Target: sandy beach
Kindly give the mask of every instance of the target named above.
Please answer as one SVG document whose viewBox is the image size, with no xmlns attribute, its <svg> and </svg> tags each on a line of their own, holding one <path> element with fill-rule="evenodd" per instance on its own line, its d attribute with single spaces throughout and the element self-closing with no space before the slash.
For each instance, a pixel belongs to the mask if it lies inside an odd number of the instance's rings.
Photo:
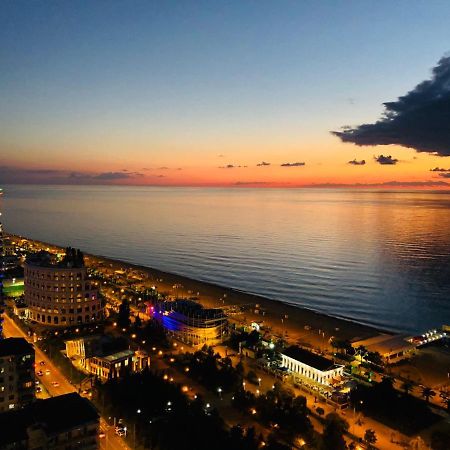
<svg viewBox="0 0 450 450">
<path fill-rule="evenodd" d="M 330 316 L 297 306 L 288 305 L 282 302 L 229 288 L 205 282 L 143 266 L 113 259 L 98 255 L 85 254 L 87 267 L 101 266 L 109 271 L 121 270 L 143 275 L 144 280 L 135 283 L 149 287 L 156 286 L 159 292 L 166 293 L 170 296 L 191 297 L 198 297 L 199 302 L 206 307 L 229 307 L 233 305 L 240 306 L 243 312 L 238 314 L 233 314 L 230 319 L 239 323 L 245 323 L 258 322 L 267 333 L 279 337 L 283 336 L 290 342 L 312 347 L 323 350 L 330 349 L 329 340 L 332 336 L 341 339 L 348 339 L 353 340 L 372 336 L 382 331 L 356 322 Z M 42 248 L 62 252 L 63 248 L 51 244 L 16 236 L 11 236 L 15 238 L 26 239 Z"/>
</svg>

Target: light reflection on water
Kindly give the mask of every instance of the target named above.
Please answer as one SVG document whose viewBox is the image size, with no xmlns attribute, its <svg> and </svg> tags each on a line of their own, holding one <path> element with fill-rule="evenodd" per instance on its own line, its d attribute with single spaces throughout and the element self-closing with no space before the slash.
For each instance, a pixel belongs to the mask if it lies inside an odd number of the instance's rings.
<svg viewBox="0 0 450 450">
<path fill-rule="evenodd" d="M 4 221 L 8 231 L 59 244 L 77 246 L 88 252 L 101 254 L 248 291 L 334 315 L 343 316 L 397 331 L 418 332 L 450 321 L 450 194 L 423 192 L 394 192 L 287 189 L 228 189 L 59 186 L 5 186 Z"/>
</svg>

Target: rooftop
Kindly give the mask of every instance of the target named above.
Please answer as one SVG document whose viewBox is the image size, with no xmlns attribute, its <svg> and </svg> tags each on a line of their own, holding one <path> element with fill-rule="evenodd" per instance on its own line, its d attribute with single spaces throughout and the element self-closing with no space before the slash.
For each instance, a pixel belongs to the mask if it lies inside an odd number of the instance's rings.
<svg viewBox="0 0 450 450">
<path fill-rule="evenodd" d="M 165 311 L 173 311 L 186 316 L 191 317 L 205 319 L 210 319 L 226 317 L 223 311 L 224 310 L 212 308 L 205 308 L 200 304 L 194 301 L 190 300 L 176 300 L 174 301 L 169 301 L 163 302 L 159 304 L 155 307 L 156 310 Z"/>
<path fill-rule="evenodd" d="M 78 393 L 71 393 L 42 400 L 38 400 L 27 407 L 19 410 L 14 410 L 0 414 L 0 447 L 5 444 L 21 441 L 27 439 L 27 428 L 38 425 L 44 429 L 47 435 L 57 434 L 61 432 L 70 430 L 90 422 L 98 420 L 98 414 L 94 407 L 87 399 L 83 398 Z"/>
<path fill-rule="evenodd" d="M 27 264 L 42 267 L 69 268 L 80 268 L 84 267 L 84 256 L 81 250 L 69 247 L 67 247 L 65 254 L 60 260 L 53 254 L 46 251 L 40 251 L 36 253 L 29 255 L 26 260 Z"/>
<path fill-rule="evenodd" d="M 97 356 L 98 359 L 101 359 L 110 362 L 114 362 L 123 359 L 131 357 L 129 356 L 134 356 L 135 352 L 132 350 L 123 350 L 123 351 L 112 354 L 105 356 Z"/>
<path fill-rule="evenodd" d="M 7 338 L 0 340 L 0 357 L 6 356 L 17 355 L 30 354 L 30 353 L 34 354 L 34 347 L 23 338 Z"/>
<path fill-rule="evenodd" d="M 291 346 L 281 352 L 282 354 L 305 364 L 316 369 L 321 371 L 325 371 L 330 370 L 336 366 L 333 361 L 304 349 L 297 346 Z"/>
<path fill-rule="evenodd" d="M 403 335 L 396 335 L 382 334 L 363 340 L 362 340 L 351 343 L 354 348 L 361 346 L 365 347 L 368 351 L 373 352 L 377 352 L 381 354 L 381 355 L 391 353 L 407 350 L 413 349 L 415 346 L 407 341 L 406 340 L 407 336 Z"/>
</svg>

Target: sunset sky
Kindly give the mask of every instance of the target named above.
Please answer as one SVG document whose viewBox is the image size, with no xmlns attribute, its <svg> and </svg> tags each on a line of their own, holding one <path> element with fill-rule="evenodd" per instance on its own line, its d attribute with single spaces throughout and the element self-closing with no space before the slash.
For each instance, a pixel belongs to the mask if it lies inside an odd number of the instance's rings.
<svg viewBox="0 0 450 450">
<path fill-rule="evenodd" d="M 248 186 L 365 185 L 450 188 L 449 123 L 450 62 L 445 59 L 450 49 L 450 3 L 443 1 L 321 1 L 43 1 L 4 0 L 0 6 L 0 184 L 19 183 L 134 184 Z M 382 116 L 385 102 L 394 102 L 414 89 L 410 97 L 392 107 L 403 123 L 396 141 L 410 146 L 371 144 L 385 141 L 392 131 L 359 128 L 337 137 L 330 132 L 377 122 Z M 423 91 L 440 105 L 426 113 L 432 123 L 423 135 L 413 137 L 404 126 Z M 414 88 L 425 80 L 433 80 L 429 86 Z M 443 116 L 448 126 L 439 128 Z"/>
</svg>

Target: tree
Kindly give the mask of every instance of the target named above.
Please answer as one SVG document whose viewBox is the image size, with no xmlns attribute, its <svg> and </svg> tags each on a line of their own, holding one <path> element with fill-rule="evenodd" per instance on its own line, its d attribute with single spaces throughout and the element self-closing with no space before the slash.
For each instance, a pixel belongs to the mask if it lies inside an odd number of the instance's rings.
<svg viewBox="0 0 450 450">
<path fill-rule="evenodd" d="M 407 396 L 412 389 L 414 385 L 412 381 L 409 379 L 408 379 L 404 381 L 401 386 L 406 396 Z"/>
<path fill-rule="evenodd" d="M 376 443 L 377 439 L 376 435 L 374 430 L 370 429 L 367 429 L 365 432 L 364 437 L 364 441 L 368 444 L 369 448 L 373 448 L 371 447 Z"/>
<path fill-rule="evenodd" d="M 258 384 L 258 377 L 255 371 L 251 370 L 250 370 L 247 375 L 247 380 L 254 384 Z"/>
<path fill-rule="evenodd" d="M 130 308 L 128 300 L 124 299 L 119 307 L 119 311 L 117 321 L 120 328 L 125 328 L 129 327 L 130 323 Z"/>
<path fill-rule="evenodd" d="M 443 391 L 440 392 L 440 397 L 442 401 L 442 402 L 446 408 L 447 411 L 450 412 L 450 393 Z"/>
<path fill-rule="evenodd" d="M 322 407 L 318 407 L 317 409 L 316 407 L 316 413 L 320 416 L 324 415 L 325 412 L 323 408 Z"/>
<path fill-rule="evenodd" d="M 235 368 L 237 373 L 241 380 L 243 379 L 244 375 L 244 367 L 241 361 L 239 361 L 236 366 Z"/>
<path fill-rule="evenodd" d="M 136 328 L 140 328 L 142 325 L 142 321 L 139 315 L 137 315 L 135 316 L 135 320 L 134 324 Z"/>
<path fill-rule="evenodd" d="M 383 361 L 382 357 L 379 352 L 368 352 L 367 359 L 369 361 L 373 364 L 377 366 L 381 366 L 383 365 Z"/>
<path fill-rule="evenodd" d="M 323 450 L 346 450 L 346 444 L 345 440 L 343 436 L 348 430 L 349 426 L 348 422 L 342 419 L 337 413 L 331 413 L 326 416 L 325 421 L 323 436 Z"/>
<path fill-rule="evenodd" d="M 432 388 L 425 386 L 423 386 L 422 389 L 422 395 L 423 397 L 426 401 L 428 403 L 430 399 L 436 395 L 436 392 L 432 390 Z"/>
</svg>

